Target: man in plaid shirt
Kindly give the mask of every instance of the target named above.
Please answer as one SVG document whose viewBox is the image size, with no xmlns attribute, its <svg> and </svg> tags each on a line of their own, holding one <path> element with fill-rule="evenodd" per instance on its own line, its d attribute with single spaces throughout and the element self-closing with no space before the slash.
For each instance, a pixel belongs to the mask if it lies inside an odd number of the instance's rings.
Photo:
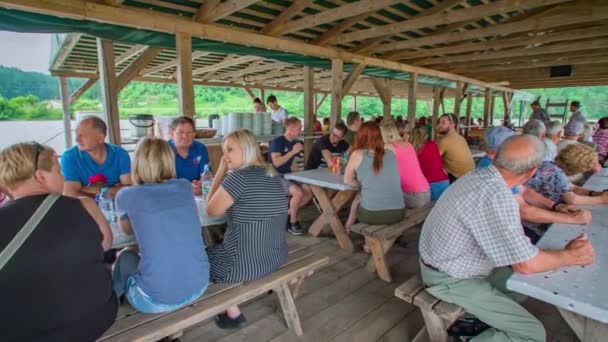
<svg viewBox="0 0 608 342">
<path fill-rule="evenodd" d="M 564 250 L 550 251 L 540 250 L 530 243 L 521 226 L 518 204 L 511 192 L 511 188 L 524 182 L 532 176 L 544 158 L 544 144 L 539 138 L 527 135 L 509 137 L 499 148 L 492 165 L 471 172 L 450 186 L 438 201 L 424 223 L 419 244 L 419 251 L 421 259 L 421 275 L 429 293 L 440 299 L 463 307 L 466 312 L 472 314 L 491 327 L 475 338 L 476 341 L 545 341 L 546 333 L 541 323 L 515 301 L 523 297 L 506 290 L 506 281 L 513 271 L 523 273 L 543 272 L 570 265 L 583 265 L 593 263 L 595 251 L 584 235 L 570 242 Z"/>
</svg>

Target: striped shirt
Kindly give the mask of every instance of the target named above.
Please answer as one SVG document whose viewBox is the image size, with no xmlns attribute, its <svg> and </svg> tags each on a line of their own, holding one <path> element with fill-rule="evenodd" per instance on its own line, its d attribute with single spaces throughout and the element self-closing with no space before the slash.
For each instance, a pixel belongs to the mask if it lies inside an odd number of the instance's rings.
<svg viewBox="0 0 608 342">
<path fill-rule="evenodd" d="M 268 176 L 265 168 L 258 166 L 250 166 L 245 168 L 230 171 L 220 186 L 232 197 L 234 204 L 227 210 L 228 222 L 228 227 L 222 243 L 207 250 L 210 262 L 211 281 L 218 283 L 228 283 L 249 281 L 260 278 L 275 271 L 287 261 L 288 249 L 286 238 L 286 228 L 288 203 L 279 176 Z"/>
</svg>

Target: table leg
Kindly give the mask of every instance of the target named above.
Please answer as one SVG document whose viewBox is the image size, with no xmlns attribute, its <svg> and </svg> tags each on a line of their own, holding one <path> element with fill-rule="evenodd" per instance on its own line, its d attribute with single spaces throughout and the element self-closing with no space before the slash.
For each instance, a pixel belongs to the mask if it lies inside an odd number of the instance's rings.
<svg viewBox="0 0 608 342">
<path fill-rule="evenodd" d="M 333 206 L 331 209 L 337 214 L 344 206 L 347 203 L 357 194 L 353 191 L 343 191 L 336 194 L 331 201 Z M 329 222 L 324 215 L 320 215 L 311 225 L 308 231 L 312 236 L 318 236 L 322 230 Z M 316 195 L 315 196 L 319 201 L 322 211 L 325 212 L 325 209 Z M 325 196 L 325 197 L 329 198 L 323 188 L 320 188 Z"/>
<path fill-rule="evenodd" d="M 557 307 L 558 310 L 564 319 L 582 342 L 595 342 L 606 341 L 606 336 L 608 336 L 608 325 L 589 318 L 587 318 L 576 313 Z"/>
<path fill-rule="evenodd" d="M 319 218 L 312 224 L 309 230 L 310 235 L 317 236 L 325 225 L 325 224 L 329 224 L 341 248 L 350 252 L 354 252 L 354 247 L 350 238 L 347 233 L 342 223 L 337 215 L 339 210 L 347 203 L 349 199 L 353 197 L 354 192 L 350 191 L 346 192 L 340 192 L 330 200 L 324 188 L 316 186 L 311 186 L 312 191 L 315 197 L 316 197 L 323 212 Z"/>
</svg>

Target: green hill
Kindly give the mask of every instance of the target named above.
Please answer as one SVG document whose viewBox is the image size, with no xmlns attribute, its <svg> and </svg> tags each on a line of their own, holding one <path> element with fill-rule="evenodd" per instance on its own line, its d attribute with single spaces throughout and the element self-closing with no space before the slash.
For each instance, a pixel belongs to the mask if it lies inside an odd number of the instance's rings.
<svg viewBox="0 0 608 342">
<path fill-rule="evenodd" d="M 49 108 L 44 101 L 59 99 L 59 87 L 57 78 L 41 73 L 23 71 L 17 68 L 0 66 L 0 120 L 61 119 L 61 109 Z M 146 113 L 157 115 L 174 115 L 178 112 L 177 99 L 176 84 L 132 82 L 119 93 L 120 116 L 125 119 L 129 114 Z M 245 91 L 239 88 L 224 88 L 195 86 L 196 115 L 203 118 L 211 114 L 223 114 L 233 111 L 248 111 L 252 109 L 251 100 Z M 591 120 L 608 115 L 608 86 L 588 87 L 536 89 L 527 91 L 544 97 L 558 97 L 581 101 L 583 110 Z M 295 92 L 273 92 L 266 90 L 266 96 L 274 94 L 278 97 L 280 104 L 292 114 L 301 116 L 303 112 L 303 94 Z M 101 110 L 99 85 L 96 84 L 71 106 L 71 111 L 86 110 Z M 381 115 L 382 105 L 379 99 L 374 97 L 357 97 L 357 108 L 364 116 Z M 407 100 L 395 99 L 392 103 L 392 114 L 406 116 L 407 108 Z M 479 117 L 483 115 L 483 97 L 473 99 L 472 116 Z M 417 101 L 417 116 L 430 115 L 426 101 Z M 328 117 L 330 110 L 330 100 L 326 99 L 318 112 L 320 117 Z M 348 95 L 342 102 L 343 116 L 352 109 L 352 98 Z M 78 79 L 70 79 L 68 85 L 70 92 L 78 88 L 86 80 Z M 503 113 L 502 101 L 497 99 L 495 108 L 496 118 L 502 117 Z M 445 99 L 444 104 L 445 112 L 451 112 L 453 107 L 453 99 Z M 517 103 L 514 108 L 514 117 L 519 117 L 520 107 Z M 464 112 L 464 100 L 461 114 Z"/>
</svg>

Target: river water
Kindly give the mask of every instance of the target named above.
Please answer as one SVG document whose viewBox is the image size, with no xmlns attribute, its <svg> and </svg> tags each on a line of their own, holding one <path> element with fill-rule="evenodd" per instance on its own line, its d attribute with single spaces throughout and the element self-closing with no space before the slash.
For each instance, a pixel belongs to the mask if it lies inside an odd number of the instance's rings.
<svg viewBox="0 0 608 342">
<path fill-rule="evenodd" d="M 59 155 L 66 149 L 63 131 L 63 122 L 60 120 L 55 120 L 51 121 L 0 121 L 0 149 L 15 143 L 29 141 L 35 141 L 53 147 Z M 121 120 L 120 124 L 122 133 L 121 136 L 129 136 L 129 124 L 128 120 Z M 71 127 L 74 131 L 76 127 L 76 121 L 72 121 Z M 75 133 L 72 131 L 72 140 L 75 145 Z"/>
</svg>

